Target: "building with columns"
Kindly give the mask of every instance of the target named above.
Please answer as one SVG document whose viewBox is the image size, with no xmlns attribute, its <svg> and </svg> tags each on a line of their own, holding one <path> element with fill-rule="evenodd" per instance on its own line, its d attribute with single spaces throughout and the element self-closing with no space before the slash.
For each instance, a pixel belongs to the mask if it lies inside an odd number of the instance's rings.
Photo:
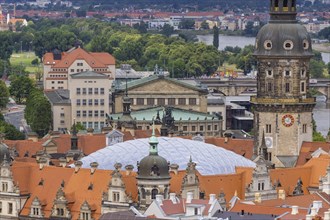
<svg viewBox="0 0 330 220">
<path fill-rule="evenodd" d="M 315 104 L 314 98 L 308 93 L 309 85 L 309 63 L 312 56 L 311 39 L 305 27 L 298 23 L 296 19 L 296 0 L 270 0 L 270 22 L 260 30 L 256 38 L 255 50 L 254 55 L 257 60 L 257 96 L 250 99 L 254 109 L 255 142 L 254 153 L 257 156 L 257 148 L 261 143 L 263 131 L 265 136 L 269 158 L 277 167 L 291 167 L 295 165 L 303 141 L 311 141 L 313 129 L 312 124 L 312 111 Z"/>
</svg>

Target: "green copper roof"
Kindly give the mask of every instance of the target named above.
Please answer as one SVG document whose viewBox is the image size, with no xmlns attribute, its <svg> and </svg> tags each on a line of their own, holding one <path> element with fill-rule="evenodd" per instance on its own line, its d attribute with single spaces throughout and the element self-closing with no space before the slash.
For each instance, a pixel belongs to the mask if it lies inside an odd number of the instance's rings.
<svg viewBox="0 0 330 220">
<path fill-rule="evenodd" d="M 217 119 L 216 117 L 210 114 L 203 113 L 190 110 L 186 110 L 177 108 L 172 108 L 172 115 L 177 122 L 181 120 L 183 121 L 192 120 L 213 120 Z M 131 116 L 132 118 L 137 120 L 138 121 L 146 120 L 148 121 L 152 121 L 154 117 L 156 117 L 158 110 L 160 115 L 162 119 L 165 109 L 162 107 L 153 107 L 155 108 L 150 108 L 132 111 Z M 112 114 L 113 119 L 116 120 L 121 117 L 122 113 L 115 113 L 117 114 Z"/>
</svg>

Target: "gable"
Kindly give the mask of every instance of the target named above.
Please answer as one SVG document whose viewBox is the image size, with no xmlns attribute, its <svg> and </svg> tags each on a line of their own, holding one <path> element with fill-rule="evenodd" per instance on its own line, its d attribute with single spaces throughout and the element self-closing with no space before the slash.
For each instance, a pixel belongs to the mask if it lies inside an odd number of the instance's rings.
<svg viewBox="0 0 330 220">
<path fill-rule="evenodd" d="M 152 92 L 152 94 L 176 94 L 180 93 L 180 94 L 184 93 L 189 94 L 197 94 L 200 92 L 196 89 L 190 88 L 180 83 L 177 83 L 171 80 L 163 79 L 155 79 L 157 80 L 150 81 L 147 83 L 142 84 L 132 87 L 134 88 L 129 89 L 129 93 L 134 94 L 136 91 L 137 93 L 144 92 Z"/>
</svg>

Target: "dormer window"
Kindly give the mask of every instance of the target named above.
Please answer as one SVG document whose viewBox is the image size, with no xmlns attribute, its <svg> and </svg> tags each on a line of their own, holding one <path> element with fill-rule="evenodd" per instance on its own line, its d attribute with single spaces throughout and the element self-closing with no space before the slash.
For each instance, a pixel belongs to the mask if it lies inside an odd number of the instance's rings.
<svg viewBox="0 0 330 220">
<path fill-rule="evenodd" d="M 270 40 L 266 40 L 264 43 L 264 48 L 267 50 L 271 50 L 272 48 L 272 42 Z"/>
<path fill-rule="evenodd" d="M 309 47 L 309 43 L 307 39 L 306 39 L 304 40 L 303 41 L 303 47 L 306 51 Z"/>
<path fill-rule="evenodd" d="M 287 40 L 283 43 L 285 44 L 283 45 L 285 50 L 292 50 L 293 48 L 293 42 L 291 40 Z"/>
</svg>

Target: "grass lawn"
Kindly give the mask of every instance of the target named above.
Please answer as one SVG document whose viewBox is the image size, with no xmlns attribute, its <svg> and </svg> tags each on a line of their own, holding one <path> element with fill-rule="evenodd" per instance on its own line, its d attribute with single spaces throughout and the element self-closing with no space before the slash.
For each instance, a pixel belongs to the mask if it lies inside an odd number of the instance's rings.
<svg viewBox="0 0 330 220">
<path fill-rule="evenodd" d="M 11 55 L 10 61 L 11 65 L 23 65 L 25 68 L 27 72 L 34 73 L 38 68 L 37 66 L 33 66 L 30 62 L 38 57 L 33 53 L 35 52 L 24 52 L 22 53 L 15 53 Z"/>
</svg>

